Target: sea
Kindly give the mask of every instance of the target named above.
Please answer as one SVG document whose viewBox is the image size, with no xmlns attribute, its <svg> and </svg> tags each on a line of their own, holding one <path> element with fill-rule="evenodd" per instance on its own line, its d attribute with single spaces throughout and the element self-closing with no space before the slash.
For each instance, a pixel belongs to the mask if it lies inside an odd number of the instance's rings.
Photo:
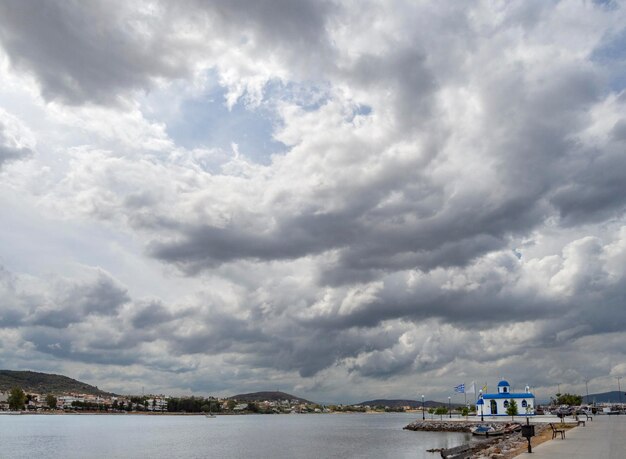
<svg viewBox="0 0 626 459">
<path fill-rule="evenodd" d="M 207 418 L 203 416 L 139 415 L 0 415 L 0 458 L 270 458 L 275 459 L 312 458 L 387 458 L 436 459 L 440 454 L 427 453 L 426 449 L 455 447 L 471 439 L 468 433 L 417 432 L 403 430 L 404 426 L 417 419 L 420 415 L 403 413 L 365 414 L 351 414 L 229 415 Z"/>
</svg>

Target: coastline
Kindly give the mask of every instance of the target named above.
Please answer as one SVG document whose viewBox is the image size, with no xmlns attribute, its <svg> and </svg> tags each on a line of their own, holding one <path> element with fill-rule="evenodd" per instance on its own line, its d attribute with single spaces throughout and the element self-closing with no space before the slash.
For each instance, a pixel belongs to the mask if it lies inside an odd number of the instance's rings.
<svg viewBox="0 0 626 459">
<path fill-rule="evenodd" d="M 505 459 L 511 459 L 527 451 L 527 440 L 521 436 L 521 432 L 516 432 L 497 437 L 492 437 L 484 439 L 474 439 L 470 441 L 472 458 L 490 458 L 495 457 Z M 482 422 L 478 420 L 460 420 L 417 420 L 405 426 L 403 430 L 434 432 L 470 432 L 470 428 L 479 424 L 500 427 L 512 421 L 503 420 L 490 420 Z M 535 434 L 531 441 L 533 447 L 552 439 L 552 432 L 547 422 L 534 422 Z M 561 426 L 567 429 L 576 428 L 575 424 L 567 423 Z"/>
</svg>

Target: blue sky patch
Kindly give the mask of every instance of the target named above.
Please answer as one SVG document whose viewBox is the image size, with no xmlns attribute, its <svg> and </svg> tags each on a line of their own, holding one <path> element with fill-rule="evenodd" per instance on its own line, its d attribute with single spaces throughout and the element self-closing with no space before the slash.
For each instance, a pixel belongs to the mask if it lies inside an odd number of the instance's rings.
<svg viewBox="0 0 626 459">
<path fill-rule="evenodd" d="M 280 121 L 272 111 L 263 106 L 251 108 L 247 106 L 240 100 L 229 110 L 225 104 L 226 89 L 216 85 L 207 93 L 198 98 L 185 100 L 181 103 L 177 117 L 169 122 L 167 128 L 168 135 L 178 144 L 188 149 L 203 147 L 230 150 L 232 142 L 239 146 L 239 152 L 256 163 L 269 164 L 271 155 L 285 152 L 287 148 L 284 144 L 273 139 L 274 126 Z"/>
</svg>

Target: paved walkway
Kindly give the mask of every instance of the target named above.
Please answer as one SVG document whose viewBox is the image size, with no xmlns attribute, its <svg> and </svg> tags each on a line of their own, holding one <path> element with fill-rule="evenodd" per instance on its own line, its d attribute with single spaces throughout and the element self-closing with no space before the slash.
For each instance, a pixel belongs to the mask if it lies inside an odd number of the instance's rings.
<svg viewBox="0 0 626 459">
<path fill-rule="evenodd" d="M 533 448 L 533 454 L 523 453 L 516 458 L 533 459 L 540 459 L 545 458 L 556 459 L 563 458 L 622 459 L 626 458 L 626 416 L 622 415 L 616 416 L 600 415 L 593 417 L 593 421 L 587 421 L 586 426 L 566 431 L 566 440 L 561 440 L 560 435 L 554 440 L 543 443 Z"/>
</svg>

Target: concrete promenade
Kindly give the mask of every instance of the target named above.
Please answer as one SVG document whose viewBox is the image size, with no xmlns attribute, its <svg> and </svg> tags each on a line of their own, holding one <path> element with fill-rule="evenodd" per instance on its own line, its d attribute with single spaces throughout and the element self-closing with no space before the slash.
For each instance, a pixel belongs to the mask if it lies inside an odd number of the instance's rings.
<svg viewBox="0 0 626 459">
<path fill-rule="evenodd" d="M 533 454 L 523 453 L 516 458 L 533 459 L 539 459 L 548 458 L 552 459 L 569 458 L 620 459 L 626 458 L 626 416 L 622 415 L 616 416 L 601 415 L 593 417 L 593 421 L 588 421 L 585 426 L 566 431 L 566 440 L 561 440 L 559 435 L 556 440 L 549 441 L 532 448 Z"/>
</svg>

